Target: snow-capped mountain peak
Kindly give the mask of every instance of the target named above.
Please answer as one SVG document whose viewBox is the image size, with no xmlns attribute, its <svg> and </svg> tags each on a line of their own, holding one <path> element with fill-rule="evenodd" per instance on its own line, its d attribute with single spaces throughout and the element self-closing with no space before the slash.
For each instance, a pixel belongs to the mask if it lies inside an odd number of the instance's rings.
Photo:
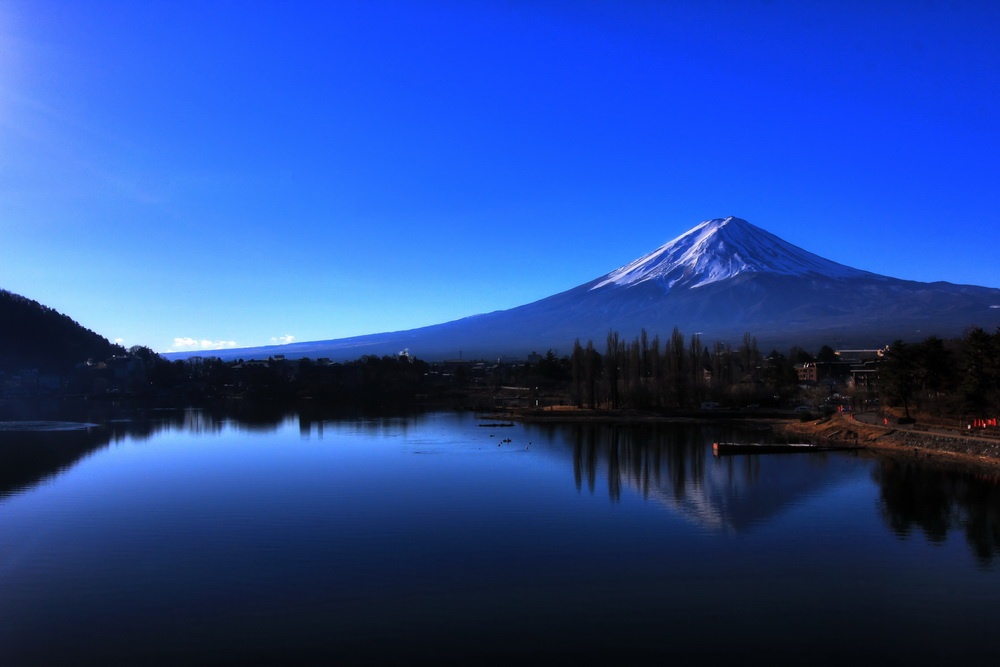
<svg viewBox="0 0 1000 667">
<path fill-rule="evenodd" d="M 678 285 L 693 288 L 728 279 L 744 273 L 767 273 L 781 275 L 819 275 L 830 278 L 841 278 L 872 275 L 866 272 L 842 265 L 801 249 L 739 218 L 729 217 L 705 221 L 654 251 L 608 274 L 597 282 L 592 289 L 615 285 L 626 286 L 648 281 L 656 281 L 668 289 Z"/>
<path fill-rule="evenodd" d="M 600 341 L 611 331 L 620 332 L 625 340 L 642 335 L 665 336 L 674 330 L 707 341 L 737 344 L 750 332 L 766 348 L 830 345 L 856 349 L 877 347 L 895 339 L 918 340 L 930 335 L 959 338 L 970 325 L 992 330 L 1000 324 L 1000 289 L 938 282 L 926 283 L 896 279 L 843 266 L 798 248 L 738 218 L 707 220 L 655 251 L 602 277 L 527 304 L 415 329 L 326 341 L 298 342 L 280 347 L 225 350 L 226 359 L 262 357 L 279 352 L 287 357 L 327 357 L 341 361 L 355 359 L 361 354 L 395 354 L 406 347 L 424 360 L 444 360 L 463 354 L 468 358 L 522 357 L 532 350 L 547 349 L 565 352 L 583 340 Z"/>
</svg>

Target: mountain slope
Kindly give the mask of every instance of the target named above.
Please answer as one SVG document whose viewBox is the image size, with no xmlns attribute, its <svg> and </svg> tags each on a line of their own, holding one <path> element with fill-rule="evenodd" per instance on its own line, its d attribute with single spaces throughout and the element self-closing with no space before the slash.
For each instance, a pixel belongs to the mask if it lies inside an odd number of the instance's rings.
<svg viewBox="0 0 1000 667">
<path fill-rule="evenodd" d="M 742 219 L 730 217 L 705 221 L 658 249 L 609 274 L 591 289 L 597 289 L 613 285 L 629 286 L 648 281 L 655 281 L 666 290 L 675 286 L 695 288 L 749 273 L 767 273 L 776 275 L 801 276 L 817 275 L 832 278 L 849 278 L 875 275 L 830 261 L 794 246 Z"/>
<path fill-rule="evenodd" d="M 0 290 L 0 372 L 12 372 L 32 368 L 48 372 L 59 372 L 72 369 L 75 364 L 86 361 L 91 358 L 103 360 L 115 354 L 122 354 L 124 350 L 96 333 L 80 325 L 69 317 L 35 301 L 5 290 Z"/>
<path fill-rule="evenodd" d="M 576 288 L 518 307 L 413 330 L 282 346 L 225 351 L 219 355 L 231 358 L 278 354 L 345 359 L 367 354 L 391 354 L 406 348 L 423 359 L 520 357 L 533 350 L 553 349 L 568 354 L 575 339 L 594 341 L 601 348 L 609 330 L 615 329 L 628 339 L 646 329 L 650 336 L 668 337 L 675 326 L 688 336 L 698 333 L 707 344 L 714 341 L 738 343 L 746 331 L 756 336 L 763 346 L 785 349 L 789 346 L 879 347 L 897 338 L 917 341 L 930 335 L 959 336 L 967 326 L 1000 326 L 1000 289 L 937 283 L 924 283 L 895 279 L 841 265 L 808 252 L 738 218 L 708 220 L 647 255 Z"/>
</svg>

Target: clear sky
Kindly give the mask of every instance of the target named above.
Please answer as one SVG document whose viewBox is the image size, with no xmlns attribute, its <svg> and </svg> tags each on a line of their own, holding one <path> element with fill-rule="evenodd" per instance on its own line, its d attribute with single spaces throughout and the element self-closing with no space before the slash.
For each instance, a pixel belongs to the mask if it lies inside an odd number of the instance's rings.
<svg viewBox="0 0 1000 667">
<path fill-rule="evenodd" d="M 0 286 L 53 307 L 108 338 L 161 351 L 196 349 L 205 343 L 253 346 L 284 340 L 317 340 L 417 327 L 527 303 L 588 281 L 643 255 L 706 219 L 735 215 L 828 259 L 899 278 L 999 286 L 1000 104 L 1000 2 L 567 1 L 470 0 L 274 2 L 0 0 Z"/>
</svg>

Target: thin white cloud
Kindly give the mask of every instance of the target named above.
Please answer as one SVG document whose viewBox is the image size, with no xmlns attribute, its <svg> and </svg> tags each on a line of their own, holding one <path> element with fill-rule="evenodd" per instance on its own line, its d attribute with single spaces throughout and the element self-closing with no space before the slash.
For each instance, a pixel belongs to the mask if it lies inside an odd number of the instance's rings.
<svg viewBox="0 0 1000 667">
<path fill-rule="evenodd" d="M 168 352 L 172 352 L 196 350 L 218 350 L 238 347 L 237 341 L 228 341 L 222 340 L 218 341 L 214 341 L 206 339 L 197 339 L 189 337 L 175 337 L 174 342 Z"/>
<path fill-rule="evenodd" d="M 295 336 L 288 334 L 284 335 L 275 337 L 271 337 L 270 342 L 273 344 L 288 345 L 296 340 Z"/>
</svg>

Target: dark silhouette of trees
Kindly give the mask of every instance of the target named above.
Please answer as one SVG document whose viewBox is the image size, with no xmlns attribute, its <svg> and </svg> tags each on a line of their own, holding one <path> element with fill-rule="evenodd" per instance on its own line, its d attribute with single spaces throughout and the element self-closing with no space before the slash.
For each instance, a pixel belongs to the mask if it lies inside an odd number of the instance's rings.
<svg viewBox="0 0 1000 667">
<path fill-rule="evenodd" d="M 577 407 L 595 408 L 598 400 L 598 385 L 601 374 L 602 362 L 600 354 L 596 352 L 592 341 L 588 340 L 586 347 L 582 347 L 578 338 L 574 343 L 570 366 L 570 371 L 572 380 L 571 391 L 571 397 Z"/>
<path fill-rule="evenodd" d="M 571 382 L 570 393 L 575 406 L 579 408 L 583 406 L 584 386 L 584 350 L 580 343 L 579 337 L 574 342 L 570 365 L 571 369 Z"/>
<path fill-rule="evenodd" d="M 955 393 L 958 374 L 955 365 L 955 356 L 942 339 L 932 335 L 914 347 L 916 382 L 919 402 L 926 404 L 935 412 L 939 413 L 953 408 L 948 398 Z"/>
<path fill-rule="evenodd" d="M 27 369 L 35 369 L 43 372 L 64 373 L 89 360 L 103 360 L 126 353 L 124 348 L 85 328 L 69 317 L 35 301 L 5 290 L 0 290 L 0 372 L 16 372 Z"/>
<path fill-rule="evenodd" d="M 427 395 L 431 390 L 455 396 L 506 385 L 524 388 L 587 408 L 681 410 L 698 409 L 705 400 L 719 403 L 722 407 L 788 406 L 803 396 L 795 364 L 816 363 L 818 373 L 841 383 L 847 377 L 846 363 L 826 344 L 814 355 L 800 347 L 792 347 L 786 355 L 776 350 L 763 357 L 753 336 L 746 331 L 738 348 L 722 341 L 705 344 L 697 333 L 687 338 L 676 326 L 666 339 L 644 329 L 629 341 L 614 329 L 608 331 L 601 354 L 590 339 L 585 345 L 576 339 L 570 356 L 559 357 L 553 349 L 520 364 L 500 364 L 489 373 L 464 361 L 428 375 L 428 364 L 405 354 L 381 357 L 367 356 L 351 362 L 331 364 L 307 359 L 281 359 L 225 361 L 211 357 L 168 361 L 147 347 L 135 346 L 127 352 L 61 314 L 28 299 L 0 290 L 0 374 L 7 374 L 0 387 L 8 395 L 76 394 L 173 397 L 178 403 L 228 397 L 271 399 L 316 398 L 347 403 L 399 404 Z M 865 375 L 875 380 L 866 391 L 877 391 L 887 404 L 901 406 L 908 419 L 913 408 L 938 414 L 967 414 L 979 419 L 993 418 L 1000 409 L 1000 333 L 974 327 L 961 339 L 945 340 L 932 336 L 919 343 L 894 341 Z M 812 392 L 817 403 L 823 387 Z"/>
<path fill-rule="evenodd" d="M 687 404 L 690 391 L 690 376 L 688 368 L 688 361 L 685 355 L 685 338 L 678 328 L 674 326 L 669 344 L 664 356 L 667 360 L 667 374 L 669 395 L 665 405 L 669 407 L 679 407 Z"/>
<path fill-rule="evenodd" d="M 838 357 L 835 350 L 828 345 L 823 345 L 820 349 L 816 356 L 816 361 L 819 363 L 834 363 L 838 361 Z"/>
<path fill-rule="evenodd" d="M 997 395 L 1000 388 L 1000 329 L 993 335 L 978 327 L 969 331 L 964 338 L 962 349 L 964 374 L 961 389 L 965 407 L 978 418 L 987 417 L 988 408 L 997 404 Z"/>
<path fill-rule="evenodd" d="M 605 375 L 609 408 L 616 409 L 621 408 L 621 401 L 620 380 L 625 351 L 624 346 L 617 331 L 609 331 L 606 341 L 606 351 L 603 364 Z"/>
<path fill-rule="evenodd" d="M 646 405 L 650 408 L 664 408 L 664 391 L 663 387 L 666 380 L 666 360 L 664 356 L 664 348 L 658 335 L 654 335 L 652 339 L 646 338 L 646 348 L 643 355 L 644 399 Z"/>
<path fill-rule="evenodd" d="M 706 366 L 705 357 L 707 350 L 703 350 L 699 334 L 695 334 L 691 337 L 688 349 L 688 357 L 686 366 L 689 372 L 686 389 L 690 394 L 690 400 L 694 405 L 702 402 L 704 395 L 704 390 L 703 386 L 704 382 Z"/>
<path fill-rule="evenodd" d="M 878 377 L 879 387 L 883 398 L 889 402 L 902 404 L 906 420 L 911 420 L 909 408 L 910 402 L 917 384 L 917 366 L 915 350 L 898 338 L 887 349 L 879 366 Z"/>
<path fill-rule="evenodd" d="M 560 359 L 556 354 L 554 350 L 549 349 L 544 356 L 538 363 L 536 368 L 536 372 L 541 382 L 548 386 L 563 385 L 570 380 L 571 375 L 570 362 L 566 359 Z"/>
<path fill-rule="evenodd" d="M 827 378 L 843 383 L 849 378 L 845 363 L 829 345 L 822 346 L 816 355 L 795 345 L 786 354 L 773 350 L 764 358 L 753 335 L 745 333 L 738 348 L 717 341 L 706 347 L 696 333 L 688 339 L 675 327 L 666 342 L 644 330 L 629 342 L 613 329 L 606 336 L 603 356 L 595 351 L 590 341 L 585 349 L 578 340 L 574 342 L 572 355 L 560 361 L 565 369 L 565 386 L 572 403 L 578 406 L 639 409 L 696 409 L 705 401 L 719 402 L 723 407 L 744 407 L 748 405 L 789 406 L 802 399 L 802 383 L 795 365 L 810 362 L 826 368 Z M 887 405 L 899 405 L 908 420 L 914 407 L 952 413 L 962 407 L 981 418 L 1000 407 L 1000 335 L 973 328 L 963 340 L 946 341 L 932 336 L 916 344 L 897 340 L 881 354 L 871 391 L 877 391 Z M 814 401 L 833 390 L 832 385 L 813 391 Z M 541 363 L 554 364 L 550 357 Z"/>
<path fill-rule="evenodd" d="M 596 350 L 591 340 L 589 340 L 584 351 L 584 384 L 586 392 L 585 396 L 589 407 L 595 408 L 598 400 L 598 390 L 600 379 L 603 373 L 603 359 Z"/>
<path fill-rule="evenodd" d="M 369 355 L 354 363 L 361 368 L 361 381 L 358 395 L 363 403 L 388 405 L 404 403 L 420 393 L 427 363 L 403 356 L 386 356 L 380 357 Z"/>
</svg>

